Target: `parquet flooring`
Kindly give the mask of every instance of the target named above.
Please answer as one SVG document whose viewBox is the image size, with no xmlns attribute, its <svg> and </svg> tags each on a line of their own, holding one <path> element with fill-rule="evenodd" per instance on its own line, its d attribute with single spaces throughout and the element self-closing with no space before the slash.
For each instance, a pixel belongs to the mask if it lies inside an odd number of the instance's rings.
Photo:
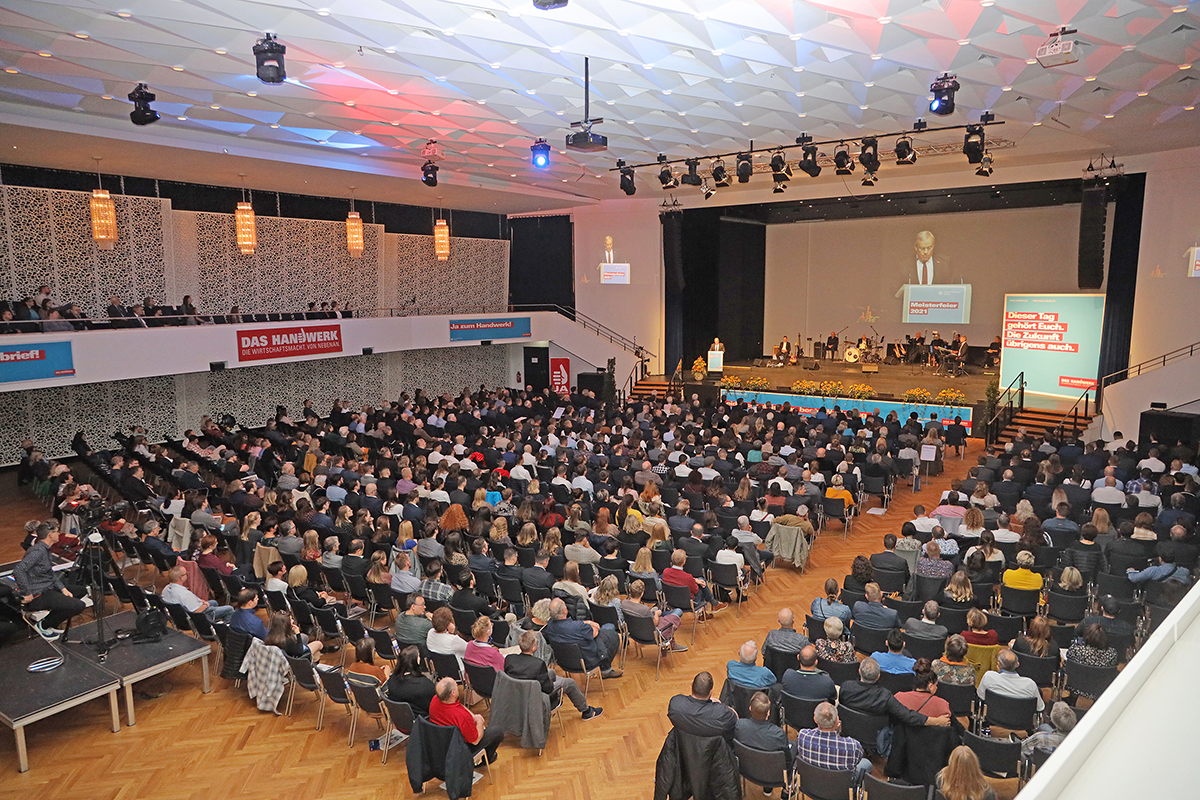
<svg viewBox="0 0 1200 800">
<path fill-rule="evenodd" d="M 362 717 L 354 749 L 347 747 L 348 716 L 330 703 L 322 732 L 315 731 L 316 704 L 313 695 L 299 692 L 291 718 L 257 711 L 243 689 L 214 675 L 212 694 L 201 694 L 198 666 L 181 667 L 148 685 L 167 692 L 159 699 L 137 699 L 137 725 L 114 734 L 106 730 L 107 705 L 100 700 L 27 727 L 31 771 L 18 775 L 13 736 L 0 726 L 0 798 L 141 798 L 292 797 L 358 800 L 412 796 L 406 777 L 403 744 L 381 765 L 381 753 L 369 751 L 365 740 L 378 734 L 375 723 Z M 860 514 L 846 543 L 836 522 L 820 535 L 805 575 L 787 566 L 769 571 L 769 583 L 744 603 L 739 618 L 731 608 L 699 627 L 695 645 L 686 624 L 679 635 L 692 649 L 665 660 L 659 681 L 654 680 L 654 658 L 648 650 L 644 661 L 630 648 L 623 678 L 606 681 L 604 696 L 594 681 L 588 699 L 606 709 L 601 718 L 584 723 L 568 704 L 564 712 L 565 740 L 555 723 L 544 755 L 520 749 L 511 737 L 501 747 L 499 760 L 476 786 L 474 796 L 483 800 L 520 797 L 524 800 L 636 800 L 653 797 L 654 763 L 669 726 L 664 710 L 671 695 L 686 691 L 695 672 L 709 669 L 720 687 L 727 662 L 747 638 L 761 642 L 784 604 L 802 614 L 828 577 L 845 575 L 855 554 L 876 552 L 884 532 L 897 531 L 917 501 L 929 506 L 954 475 L 963 474 L 982 445 L 974 439 L 966 461 L 948 460 L 946 473 L 926 483 L 919 495 L 902 486 L 885 516 Z M 14 538 L 24 520 L 42 512 L 27 494 L 14 498 L 11 473 L 1 479 L 0 559 L 20 556 Z M 1003 800 L 1016 794 L 1016 781 L 992 782 Z M 434 798 L 446 795 L 431 781 L 425 793 Z M 760 796 L 758 788 L 748 787 L 747 796 Z"/>
</svg>

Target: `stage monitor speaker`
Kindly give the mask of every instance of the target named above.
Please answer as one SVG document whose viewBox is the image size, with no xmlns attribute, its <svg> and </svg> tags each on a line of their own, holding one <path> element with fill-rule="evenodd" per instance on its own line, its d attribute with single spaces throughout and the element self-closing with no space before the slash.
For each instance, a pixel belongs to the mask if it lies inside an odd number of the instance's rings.
<svg viewBox="0 0 1200 800">
<path fill-rule="evenodd" d="M 1088 289 L 1092 290 L 1101 288 L 1104 280 L 1104 262 L 1106 234 L 1107 199 L 1107 186 L 1085 186 L 1081 203 L 1078 254 L 1078 288 L 1082 290 Z"/>
<path fill-rule="evenodd" d="M 577 385 L 580 392 L 588 390 L 592 391 L 598 395 L 603 391 L 605 373 L 601 372 L 597 373 L 588 373 L 580 372 L 577 377 Z"/>
<path fill-rule="evenodd" d="M 225 370 L 227 366 L 227 362 L 221 361 L 219 362 L 210 362 L 210 371 L 220 371 Z"/>
<path fill-rule="evenodd" d="M 362 355 L 372 355 L 374 352 L 373 347 L 362 347 Z"/>
<path fill-rule="evenodd" d="M 812 362 L 807 362 L 803 365 L 803 369 L 815 371 L 820 369 L 820 364 L 817 360 L 813 360 Z"/>
<path fill-rule="evenodd" d="M 869 364 L 861 364 L 861 373 L 879 373 L 879 365 L 875 363 Z"/>
<path fill-rule="evenodd" d="M 760 358 L 754 359 L 752 363 L 754 367 L 759 368 L 765 367 L 768 363 L 767 359 Z"/>
</svg>

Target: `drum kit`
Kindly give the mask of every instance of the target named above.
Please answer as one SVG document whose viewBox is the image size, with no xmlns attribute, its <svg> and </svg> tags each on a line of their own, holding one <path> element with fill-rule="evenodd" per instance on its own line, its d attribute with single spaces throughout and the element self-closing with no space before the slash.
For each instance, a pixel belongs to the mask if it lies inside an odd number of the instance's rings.
<svg viewBox="0 0 1200 800">
<path fill-rule="evenodd" d="M 884 356 L 886 339 L 880 338 L 879 340 L 865 337 L 855 346 L 847 347 L 843 355 L 843 360 L 847 363 L 882 363 Z"/>
</svg>

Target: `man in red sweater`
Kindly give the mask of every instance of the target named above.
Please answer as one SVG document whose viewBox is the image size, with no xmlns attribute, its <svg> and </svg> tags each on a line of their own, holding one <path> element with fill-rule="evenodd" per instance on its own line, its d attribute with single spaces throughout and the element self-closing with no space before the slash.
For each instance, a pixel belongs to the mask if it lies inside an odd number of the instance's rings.
<svg viewBox="0 0 1200 800">
<path fill-rule="evenodd" d="M 503 738 L 503 731 L 496 729 L 485 729 L 483 717 L 471 712 L 460 703 L 458 686 L 453 678 L 442 678 L 436 685 L 436 696 L 431 700 L 429 718 L 434 724 L 457 727 L 474 754 L 485 749 L 488 764 L 494 763 L 497 757 L 497 749 Z"/>
<path fill-rule="evenodd" d="M 696 607 L 696 614 L 713 613 L 702 611 L 707 606 L 712 606 L 714 611 L 719 611 L 728 607 L 728 603 L 714 604 L 714 598 L 705 580 L 696 578 L 682 568 L 687 562 L 687 553 L 681 549 L 677 549 L 672 552 L 671 561 L 672 566 L 665 569 L 662 575 L 662 579 L 665 584 L 676 586 L 685 586 L 689 589 Z"/>
</svg>

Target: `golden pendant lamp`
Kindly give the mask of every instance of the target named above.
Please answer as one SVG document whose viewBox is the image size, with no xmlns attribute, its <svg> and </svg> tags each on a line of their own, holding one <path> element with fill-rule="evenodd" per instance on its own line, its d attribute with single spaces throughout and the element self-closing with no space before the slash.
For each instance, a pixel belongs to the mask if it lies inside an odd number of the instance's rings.
<svg viewBox="0 0 1200 800">
<path fill-rule="evenodd" d="M 93 238 L 98 248 L 102 250 L 112 250 L 119 238 L 118 233 L 114 203 L 108 191 L 101 188 L 93 190 L 90 200 L 90 208 Z M 101 157 L 94 157 L 97 167 L 98 184 L 102 185 L 100 178 L 100 165 Z"/>
<path fill-rule="evenodd" d="M 346 227 L 347 247 L 349 254 L 352 258 L 361 258 L 364 250 L 364 237 L 363 224 L 360 216 L 355 209 L 353 193 L 356 187 L 351 186 L 351 209 L 346 220 Z"/>
<path fill-rule="evenodd" d="M 450 250 L 450 239 L 448 226 L 446 219 L 437 219 L 435 223 L 434 232 L 434 247 L 435 255 L 438 261 L 448 261 Z"/>
<path fill-rule="evenodd" d="M 243 201 L 238 203 L 235 212 L 235 226 L 237 245 L 240 252 L 246 255 L 250 255 L 255 253 L 257 245 L 255 215 L 251 203 L 246 201 L 246 196 L 244 184 L 245 173 L 238 173 L 243 183 Z"/>
</svg>

